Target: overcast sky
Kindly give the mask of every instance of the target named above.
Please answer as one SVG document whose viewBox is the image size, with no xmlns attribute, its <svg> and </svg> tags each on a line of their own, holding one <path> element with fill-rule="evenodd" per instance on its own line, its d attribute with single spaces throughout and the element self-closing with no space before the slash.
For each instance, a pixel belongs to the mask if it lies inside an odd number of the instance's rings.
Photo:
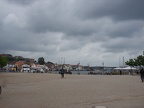
<svg viewBox="0 0 144 108">
<path fill-rule="evenodd" d="M 144 0 L 0 0 L 0 53 L 6 53 L 11 54 L 14 56 L 22 56 L 26 58 L 33 58 L 37 61 L 39 57 L 44 57 L 45 61 L 50 61 L 54 63 L 59 63 L 64 62 L 70 64 L 77 64 L 79 61 L 81 65 L 101 66 L 104 61 L 104 66 L 117 66 L 122 65 L 123 57 L 125 62 L 126 61 L 131 58 L 135 58 L 136 57 L 143 54 L 144 46 L 144 15 L 143 11 L 144 9 Z"/>
</svg>

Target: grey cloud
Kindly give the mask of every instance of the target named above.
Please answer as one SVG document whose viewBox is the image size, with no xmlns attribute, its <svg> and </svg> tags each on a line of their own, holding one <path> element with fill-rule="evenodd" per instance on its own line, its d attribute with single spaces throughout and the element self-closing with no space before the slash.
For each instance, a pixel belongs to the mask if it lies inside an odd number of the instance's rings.
<svg viewBox="0 0 144 108">
<path fill-rule="evenodd" d="M 132 51 L 136 53 L 138 49 L 139 50 L 143 48 L 142 43 L 143 45 L 143 39 L 144 39 L 142 36 L 131 38 L 130 38 L 129 37 L 125 38 L 118 38 L 114 40 L 110 40 L 102 44 L 102 45 L 105 49 L 105 53 L 106 52 L 121 53 L 126 51 L 130 51 L 130 52 L 134 49 L 136 50 Z"/>
<path fill-rule="evenodd" d="M 9 2 L 9 3 L 13 3 L 21 5 L 27 5 L 31 4 L 37 0 L 5 0 Z"/>
<path fill-rule="evenodd" d="M 139 3 L 143 4 L 143 1 L 126 0 L 62 0 L 11 0 L 4 1 L 0 1 L 0 52 L 4 53 L 3 52 L 15 54 L 22 54 L 28 56 L 33 54 L 36 58 L 40 55 L 51 59 L 61 57 L 65 57 L 69 58 L 69 62 L 79 61 L 84 62 L 80 64 L 95 63 L 96 60 L 101 61 L 108 60 L 109 64 L 115 64 L 110 60 L 115 54 L 115 58 L 119 55 L 130 53 L 137 54 L 136 49 L 143 50 L 143 46 L 144 24 L 142 10 L 143 8 Z M 139 7 L 135 8 L 137 4 Z"/>
<path fill-rule="evenodd" d="M 58 5 L 57 2 L 51 6 L 48 5 L 47 2 L 44 4 L 39 4 L 39 3 L 34 5 L 29 11 L 27 15 L 29 17 L 27 17 L 29 25 L 29 29 L 30 29 L 34 32 L 39 33 L 43 32 L 43 33 L 48 31 L 55 32 L 61 32 L 65 33 L 69 35 L 89 35 L 98 30 L 95 29 L 98 28 L 94 21 L 84 21 L 80 20 L 75 16 L 73 16 L 73 11 L 71 9 L 73 9 L 74 8 L 73 5 L 68 4 L 66 1 L 63 3 L 63 0 L 61 4 L 61 2 L 59 0 Z M 37 7 L 38 4 L 41 7 Z M 54 7 L 57 4 L 56 8 Z M 64 5 L 66 6 L 64 8 L 63 5 Z M 45 11 L 46 10 L 48 11 Z"/>
<path fill-rule="evenodd" d="M 144 5 L 144 1 L 142 0 L 136 0 L 138 1 L 134 0 L 88 0 L 90 1 L 84 0 L 79 0 L 78 2 L 77 0 L 76 14 L 79 14 L 80 17 L 84 19 L 93 19 L 103 17 L 108 17 L 112 18 L 117 21 L 124 20 L 142 20 L 144 19 L 144 15 L 142 10 L 144 10 L 143 3 Z"/>
<path fill-rule="evenodd" d="M 104 32 L 108 35 L 110 36 L 108 37 L 115 38 L 119 37 L 128 38 L 129 37 L 130 38 L 134 37 L 137 32 L 141 31 L 144 26 L 144 22 L 142 21 L 120 21 L 122 22 L 114 23 L 108 27 L 106 27 Z M 136 36 L 139 37 L 139 35 Z"/>
</svg>

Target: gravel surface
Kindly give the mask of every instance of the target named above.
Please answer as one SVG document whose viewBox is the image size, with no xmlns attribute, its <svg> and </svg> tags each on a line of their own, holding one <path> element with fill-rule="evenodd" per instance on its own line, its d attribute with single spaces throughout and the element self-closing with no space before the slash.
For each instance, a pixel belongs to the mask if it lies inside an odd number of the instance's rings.
<svg viewBox="0 0 144 108">
<path fill-rule="evenodd" d="M 65 75 L 65 78 L 61 79 L 61 77 L 59 74 L 39 73 L 0 73 L 0 84 L 2 87 L 2 93 L 0 96 L 0 108 L 91 108 L 94 106 L 105 106 L 108 108 L 144 108 L 144 83 L 142 83 L 139 76 L 123 75 Z"/>
</svg>

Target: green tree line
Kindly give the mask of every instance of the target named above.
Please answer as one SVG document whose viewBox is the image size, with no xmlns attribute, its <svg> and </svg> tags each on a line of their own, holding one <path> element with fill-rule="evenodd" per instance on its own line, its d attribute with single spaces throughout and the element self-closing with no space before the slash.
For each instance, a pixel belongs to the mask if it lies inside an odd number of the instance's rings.
<svg viewBox="0 0 144 108">
<path fill-rule="evenodd" d="M 144 56 L 142 55 L 137 56 L 139 57 L 132 59 L 130 59 L 124 63 L 127 63 L 125 64 L 131 66 L 132 67 L 137 66 L 141 66 L 139 67 L 144 66 Z"/>
<path fill-rule="evenodd" d="M 8 61 L 6 57 L 0 56 L 0 67 L 2 68 L 7 65 Z"/>
</svg>

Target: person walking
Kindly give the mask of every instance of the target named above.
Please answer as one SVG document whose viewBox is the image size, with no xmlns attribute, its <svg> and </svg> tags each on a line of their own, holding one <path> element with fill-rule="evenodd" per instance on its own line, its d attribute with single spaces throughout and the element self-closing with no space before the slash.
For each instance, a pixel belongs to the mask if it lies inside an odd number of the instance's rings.
<svg viewBox="0 0 144 108">
<path fill-rule="evenodd" d="M 144 71 L 143 67 L 140 71 L 140 74 L 142 82 L 144 81 Z"/>
<path fill-rule="evenodd" d="M 60 69 L 61 78 L 64 78 L 64 71 L 63 67 L 64 67 L 63 65 L 61 71 Z"/>
<path fill-rule="evenodd" d="M 120 69 L 120 75 L 122 75 L 122 71 Z"/>
<path fill-rule="evenodd" d="M 0 85 L 0 95 L 2 91 L 2 87 Z"/>
</svg>

